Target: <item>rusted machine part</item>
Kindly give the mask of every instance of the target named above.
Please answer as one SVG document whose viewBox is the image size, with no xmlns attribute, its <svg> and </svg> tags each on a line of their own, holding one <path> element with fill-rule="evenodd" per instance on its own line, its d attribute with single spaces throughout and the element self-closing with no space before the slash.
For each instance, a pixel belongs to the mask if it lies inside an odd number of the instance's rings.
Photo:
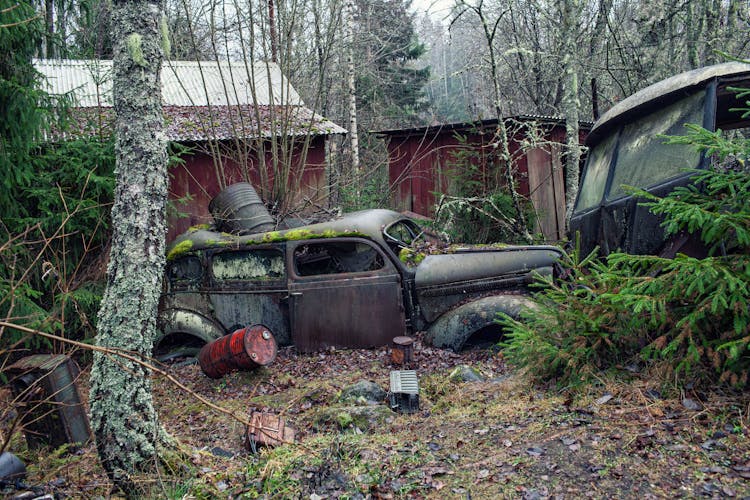
<svg viewBox="0 0 750 500">
<path fill-rule="evenodd" d="M 256 453 L 259 446 L 273 447 L 278 445 L 295 443 L 295 430 L 286 424 L 285 420 L 281 416 L 269 413 L 257 412 L 251 414 L 250 422 L 246 430 L 245 441 L 246 450 Z"/>
<path fill-rule="evenodd" d="M 5 480 L 14 480 L 24 478 L 26 475 L 26 468 L 23 462 L 12 453 L 5 451 L 0 454 L 0 479 Z"/>
<path fill-rule="evenodd" d="M 390 388 L 389 395 L 390 405 L 393 410 L 398 412 L 407 414 L 416 413 L 419 409 L 419 386 L 416 371 L 412 370 L 395 370 L 390 372 Z"/>
<path fill-rule="evenodd" d="M 258 233 L 275 230 L 275 223 L 252 185 L 243 181 L 229 186 L 220 192 L 209 204 L 209 210 L 218 224 L 219 228 L 228 232 L 243 233 Z"/>
<path fill-rule="evenodd" d="M 398 336 L 393 339 L 391 355 L 392 364 L 396 366 L 406 366 L 408 367 L 412 365 L 414 352 L 414 339 L 407 336 Z"/>
<path fill-rule="evenodd" d="M 67 443 L 86 443 L 90 438 L 90 430 L 87 415 L 76 382 L 79 372 L 77 365 L 66 355 L 49 355 L 41 354 L 23 358 L 7 368 L 6 373 L 10 380 L 11 391 L 22 406 L 19 410 L 23 412 L 22 421 L 26 438 L 30 448 L 37 448 L 48 444 L 55 448 Z"/>
<path fill-rule="evenodd" d="M 275 359 L 277 352 L 277 344 L 273 335 L 267 327 L 258 324 L 241 329 L 214 341 L 204 346 L 199 353 L 198 360 L 201 368 L 206 375 L 211 378 L 218 378 L 234 370 L 252 370 L 260 366 L 265 366 L 269 364 Z"/>
</svg>

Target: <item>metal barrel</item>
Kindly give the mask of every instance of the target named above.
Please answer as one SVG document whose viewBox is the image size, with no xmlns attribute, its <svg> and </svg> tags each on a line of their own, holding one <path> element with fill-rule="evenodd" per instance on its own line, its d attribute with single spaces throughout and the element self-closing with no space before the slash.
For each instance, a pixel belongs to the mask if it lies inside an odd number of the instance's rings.
<svg viewBox="0 0 750 500">
<path fill-rule="evenodd" d="M 249 183 L 242 182 L 228 186 L 209 202 L 209 210 L 221 230 L 233 233 L 257 233 L 275 230 L 275 223 L 256 191 Z"/>
<path fill-rule="evenodd" d="M 198 358 L 199 364 L 203 372 L 210 378 L 218 378 L 235 370 L 252 370 L 269 364 L 275 359 L 277 351 L 277 344 L 273 335 L 268 328 L 263 325 L 252 325 L 220 338 L 204 346 L 199 353 Z"/>
<path fill-rule="evenodd" d="M 0 480 L 14 480 L 22 478 L 26 476 L 26 467 L 21 460 L 11 453 L 6 451 L 5 451 L 0 454 Z"/>
</svg>

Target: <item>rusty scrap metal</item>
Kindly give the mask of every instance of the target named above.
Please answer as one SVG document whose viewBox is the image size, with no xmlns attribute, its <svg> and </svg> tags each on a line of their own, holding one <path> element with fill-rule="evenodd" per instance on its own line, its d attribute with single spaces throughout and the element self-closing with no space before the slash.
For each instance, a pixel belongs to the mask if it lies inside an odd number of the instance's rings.
<svg viewBox="0 0 750 500">
<path fill-rule="evenodd" d="M 258 446 L 272 447 L 284 444 L 292 444 L 295 440 L 295 430 L 286 424 L 285 420 L 281 416 L 269 413 L 259 412 L 253 412 L 246 430 L 245 439 L 245 448 L 253 453 L 257 452 Z"/>
<path fill-rule="evenodd" d="M 403 367 L 403 366 L 410 367 L 413 361 L 414 347 L 414 339 L 407 336 L 399 336 L 394 338 L 391 353 L 392 364 L 396 366 Z"/>
<path fill-rule="evenodd" d="M 390 372 L 390 385 L 389 398 L 391 409 L 400 413 L 410 414 L 419 411 L 419 386 L 416 371 L 412 370 L 395 370 Z"/>
<path fill-rule="evenodd" d="M 277 352 L 277 344 L 275 338 L 268 328 L 263 325 L 252 325 L 216 340 L 204 346 L 199 353 L 198 358 L 201 369 L 209 378 L 219 378 L 226 374 L 236 370 L 252 370 L 269 364 L 275 359 Z"/>
<path fill-rule="evenodd" d="M 68 356 L 40 354 L 23 358 L 7 368 L 12 394 L 21 403 L 22 421 L 25 436 L 30 448 L 36 448 L 47 445 L 58 447 L 67 443 L 85 444 L 90 438 L 90 430 L 86 411 L 83 405 L 76 381 L 79 375 L 79 368 Z"/>
</svg>

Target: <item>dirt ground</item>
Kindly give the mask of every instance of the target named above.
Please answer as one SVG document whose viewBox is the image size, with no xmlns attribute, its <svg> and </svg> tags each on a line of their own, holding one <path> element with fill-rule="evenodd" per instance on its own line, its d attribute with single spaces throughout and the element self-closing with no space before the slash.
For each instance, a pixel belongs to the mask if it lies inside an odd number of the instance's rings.
<svg viewBox="0 0 750 500">
<path fill-rule="evenodd" d="M 572 397 L 554 388 L 533 387 L 506 367 L 501 355 L 483 349 L 459 354 L 426 347 L 416 342 L 415 366 L 420 384 L 419 412 L 403 415 L 381 405 L 339 400 L 342 390 L 360 380 L 371 380 L 387 391 L 391 366 L 388 350 L 337 350 L 302 356 L 290 348 L 282 349 L 273 365 L 252 372 L 234 373 L 217 380 L 206 378 L 196 364 L 172 365 L 169 373 L 198 394 L 246 419 L 252 410 L 280 414 L 296 431 L 296 443 L 250 453 L 244 446 L 245 426 L 230 416 L 211 410 L 161 376 L 154 378 L 154 395 L 163 427 L 180 441 L 187 458 L 172 465 L 172 474 L 143 478 L 144 498 L 208 498 L 445 498 L 468 499 L 491 498 L 750 498 L 750 394 L 681 392 L 654 386 L 637 373 L 627 382 L 606 381 Z M 28 463 L 28 475 L 23 484 L 0 483 L 6 499 L 27 491 L 62 498 L 117 498 L 97 461 L 93 444 L 78 450 L 28 450 L 19 432 L 11 438 L 9 450 Z M 451 380 L 450 373 L 459 365 L 472 366 L 481 376 L 481 381 L 463 382 Z M 0 395 L 8 403 L 8 391 Z"/>
</svg>

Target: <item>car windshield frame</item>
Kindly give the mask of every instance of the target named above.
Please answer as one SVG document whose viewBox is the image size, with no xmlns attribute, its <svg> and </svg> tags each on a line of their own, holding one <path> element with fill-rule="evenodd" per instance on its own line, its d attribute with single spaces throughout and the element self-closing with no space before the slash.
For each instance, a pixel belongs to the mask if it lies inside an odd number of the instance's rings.
<svg viewBox="0 0 750 500">
<path fill-rule="evenodd" d="M 387 225 L 383 230 L 383 236 L 385 241 L 390 245 L 395 245 L 401 248 L 412 248 L 414 244 L 424 236 L 424 230 L 414 220 L 407 218 L 401 218 Z M 398 226 L 406 228 L 410 238 L 408 242 L 403 239 L 401 235 L 394 235 L 390 233 Z"/>
</svg>

